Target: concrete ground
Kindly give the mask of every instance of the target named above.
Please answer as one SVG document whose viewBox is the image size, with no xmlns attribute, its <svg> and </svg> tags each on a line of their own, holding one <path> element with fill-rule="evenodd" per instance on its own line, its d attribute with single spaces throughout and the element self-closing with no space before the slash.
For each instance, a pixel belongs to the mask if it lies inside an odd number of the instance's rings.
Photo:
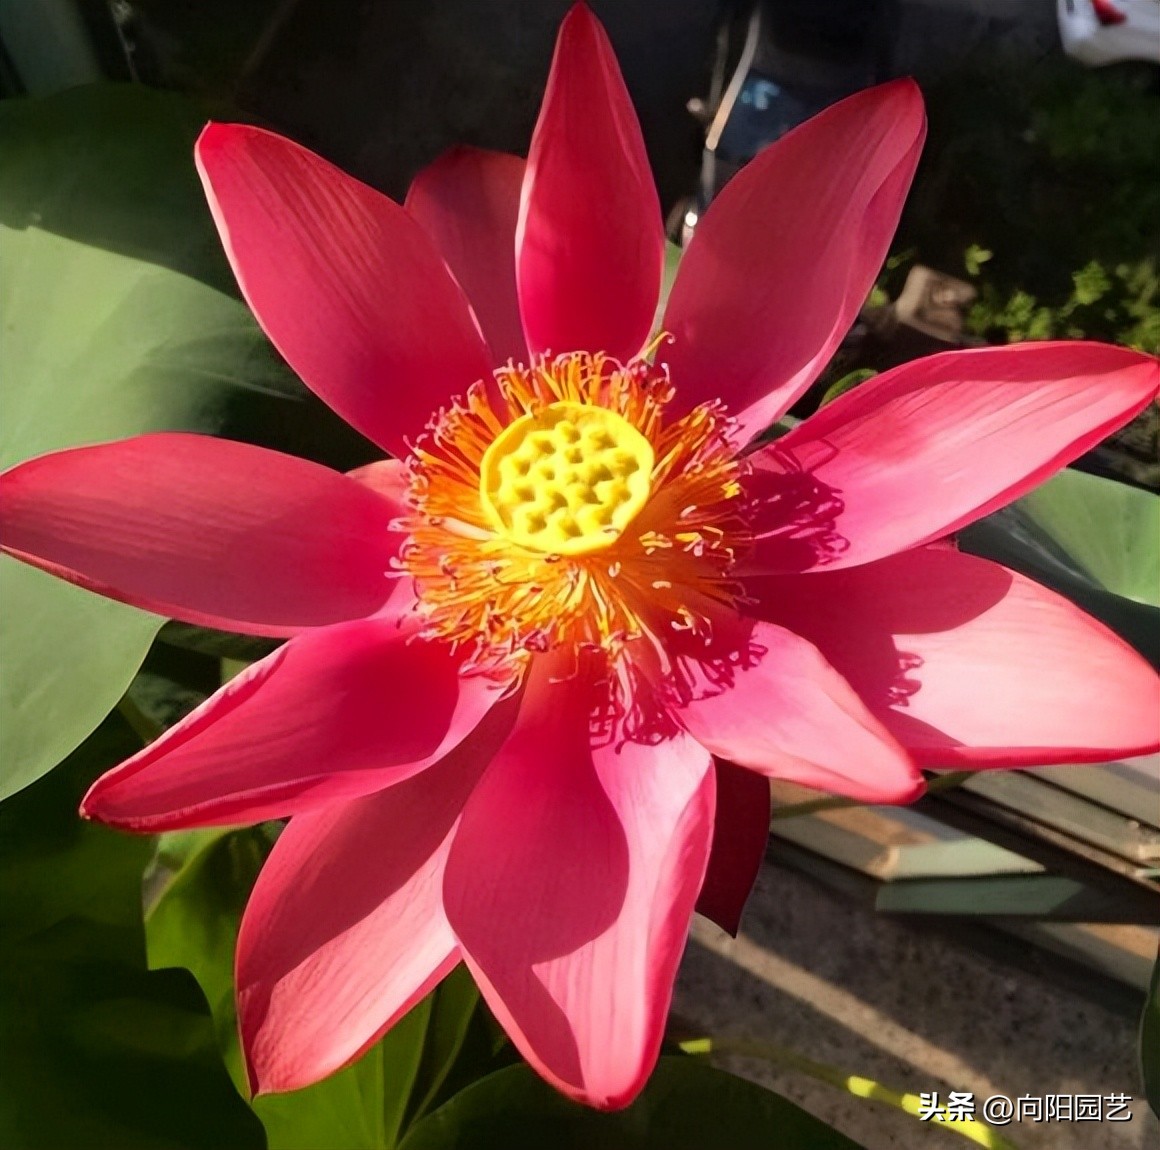
<svg viewBox="0 0 1160 1150">
<path fill-rule="evenodd" d="M 788 870 L 768 864 L 763 868 L 736 941 L 698 917 L 678 982 L 674 1011 L 702 1034 L 768 1042 L 908 1093 L 972 1091 L 980 1104 L 989 1095 L 1030 1096 L 1125 1093 L 1134 1097 L 1128 1122 L 1012 1123 L 1001 1131 L 1020 1150 L 1151 1150 L 1160 1149 L 1160 1125 L 1142 1097 L 1136 1055 L 1136 1021 L 1129 1010 L 1106 1006 L 1061 979 L 1033 974 L 996 960 L 936 932 L 875 914 Z M 720 1061 L 723 1066 L 781 1092 L 871 1150 L 911 1150 L 972 1145 L 951 1132 L 767 1062 L 735 1058 Z"/>
</svg>

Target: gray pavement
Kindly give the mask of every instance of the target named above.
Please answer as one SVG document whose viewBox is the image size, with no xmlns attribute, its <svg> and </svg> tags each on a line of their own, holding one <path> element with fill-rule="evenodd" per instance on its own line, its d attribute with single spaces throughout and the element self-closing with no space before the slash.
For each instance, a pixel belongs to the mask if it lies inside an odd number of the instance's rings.
<svg viewBox="0 0 1160 1150">
<path fill-rule="evenodd" d="M 1142 1097 L 1136 1062 L 1136 1021 L 1128 1011 L 1110 1008 L 1052 976 L 1053 962 L 1046 960 L 1043 977 L 1003 963 L 939 934 L 873 913 L 792 872 L 766 864 L 736 940 L 698 918 L 678 982 L 674 1011 L 703 1034 L 768 1042 L 912 1093 L 972 1091 L 980 1101 L 988 1095 L 1132 1094 L 1135 1098 L 1129 1122 L 1013 1123 L 1002 1131 L 1021 1150 L 1158 1150 L 1160 1126 Z M 725 1067 L 774 1088 L 872 1150 L 915 1150 L 972 1145 L 956 1135 L 767 1062 L 737 1058 L 722 1061 Z"/>
</svg>

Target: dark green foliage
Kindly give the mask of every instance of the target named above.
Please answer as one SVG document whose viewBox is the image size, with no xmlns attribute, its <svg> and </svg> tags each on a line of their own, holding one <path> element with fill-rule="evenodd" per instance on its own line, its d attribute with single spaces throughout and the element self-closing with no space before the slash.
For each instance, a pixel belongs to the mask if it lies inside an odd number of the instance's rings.
<svg viewBox="0 0 1160 1150">
<path fill-rule="evenodd" d="M 894 248 L 910 257 L 888 270 L 885 285 L 895 295 L 911 262 L 920 262 L 952 274 L 965 272 L 977 281 L 981 297 L 969 315 L 969 330 L 994 342 L 1031 338 L 1083 337 L 1107 340 L 1156 352 L 1160 347 L 1160 99 L 1150 72 L 1129 67 L 1088 70 L 1055 56 L 1027 65 L 994 60 L 969 66 L 926 90 L 931 134 Z"/>
<path fill-rule="evenodd" d="M 261 1127 L 231 1085 L 216 1050 L 211 1019 L 196 983 L 185 971 L 150 972 L 146 967 L 141 915 L 141 872 L 152 848 L 149 838 L 125 835 L 79 819 L 76 806 L 91 780 L 140 746 L 131 729 L 114 714 L 54 772 L 0 805 L 0 1062 L 4 1071 L 0 1096 L 0 1144 L 11 1150 L 168 1150 L 173 1147 L 243 1150 L 264 1146 Z"/>
<path fill-rule="evenodd" d="M 511 1150 L 698 1150 L 723 1146 L 735 1150 L 858 1150 L 856 1144 L 784 1098 L 751 1083 L 711 1067 L 696 1058 L 663 1057 L 644 1092 L 629 1108 L 615 1113 L 602 1113 L 571 1104 L 525 1066 L 512 1067 L 480 1080 L 411 1131 L 400 1150 L 493 1150 L 496 1146 Z"/>
</svg>

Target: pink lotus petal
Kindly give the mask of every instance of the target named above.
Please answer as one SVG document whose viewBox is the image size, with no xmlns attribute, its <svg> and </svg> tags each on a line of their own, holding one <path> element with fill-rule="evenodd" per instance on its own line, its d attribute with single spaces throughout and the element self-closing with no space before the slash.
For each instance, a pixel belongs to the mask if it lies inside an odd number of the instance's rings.
<svg viewBox="0 0 1160 1150">
<path fill-rule="evenodd" d="M 577 3 L 563 20 L 526 168 L 517 237 L 517 278 L 523 326 L 531 352 L 603 351 L 625 362 L 637 354 L 647 340 L 660 291 L 664 241 L 659 202 L 636 116 L 604 29 L 585 5 Z"/>
<path fill-rule="evenodd" d="M 247 823 L 294 814 L 327 803 L 361 796 L 414 775 L 452 750 L 479 722 L 499 697 L 499 689 L 485 678 L 460 676 L 460 661 L 446 646 L 414 639 L 414 629 L 389 618 L 360 621 L 300 635 L 241 674 L 144 750 L 97 780 L 83 801 L 82 814 L 138 832 Z"/>
<path fill-rule="evenodd" d="M 903 364 L 852 390 L 752 457 L 755 473 L 748 481 L 754 497 L 753 526 L 759 537 L 752 563 L 755 570 L 782 572 L 865 563 L 950 533 L 1024 493 L 1122 425 L 1156 396 L 1160 370 L 1157 360 L 1127 349 L 1092 343 L 1058 342 L 951 352 Z"/>
<path fill-rule="evenodd" d="M 213 215 L 241 290 L 266 334 L 303 380 L 342 417 L 381 446 L 399 456 L 406 452 L 405 437 L 416 437 L 436 408 L 491 372 L 491 359 L 462 293 L 422 228 L 398 205 L 307 150 L 275 134 L 244 125 L 209 124 L 197 142 L 196 158 Z"/>
<path fill-rule="evenodd" d="M 766 776 L 718 759 L 715 763 L 717 799 L 712 849 L 705 878 L 696 906 L 697 912 L 707 917 L 730 934 L 736 936 L 745 904 L 751 892 L 765 854 L 770 827 L 771 807 L 770 783 Z"/>
<path fill-rule="evenodd" d="M 733 625 L 717 624 L 714 644 L 700 655 L 680 658 L 681 676 L 690 686 L 694 700 L 672 712 L 685 728 L 713 754 L 754 771 L 869 802 L 902 803 L 914 800 L 924 790 L 923 776 L 908 755 L 864 705 L 847 682 L 809 642 L 777 625 L 738 619 Z"/>
<path fill-rule="evenodd" d="M 535 1070 L 571 1097 L 605 1109 L 626 1105 L 640 1090 L 657 1059 L 673 982 L 708 857 L 713 818 L 714 779 L 709 756 L 681 734 L 655 746 L 589 741 L 589 710 L 595 696 L 586 675 L 553 682 L 563 660 L 545 659 L 532 669 L 516 728 L 467 805 L 448 860 L 444 889 L 446 911 L 469 967 L 497 1018 Z"/>
<path fill-rule="evenodd" d="M 912 81 L 900 80 L 864 91 L 835 104 L 766 148 L 725 186 L 700 222 L 679 269 L 661 326 L 675 338 L 659 354 L 669 364 L 676 389 L 674 415 L 707 400 L 722 399 L 740 422 L 739 441 L 744 442 L 777 419 L 820 373 L 865 301 L 888 250 L 926 133 L 921 95 Z"/>
<path fill-rule="evenodd" d="M 299 1089 L 327 1076 L 357 1057 L 442 979 L 459 961 L 458 949 L 443 911 L 441 893 L 444 864 L 463 804 L 510 727 L 514 706 L 502 702 L 446 757 L 420 775 L 363 798 L 336 802 L 290 819 L 262 871 L 247 905 L 238 941 L 236 971 L 240 1029 L 253 1091 L 262 1093 Z"/>
<path fill-rule="evenodd" d="M 428 231 L 471 303 L 497 365 L 510 359 L 526 364 L 528 357 L 516 292 L 515 239 L 525 164 L 518 156 L 459 146 L 447 152 L 417 175 L 407 194 L 405 208 Z"/>
<path fill-rule="evenodd" d="M 407 465 L 404 461 L 396 459 L 379 460 L 347 472 L 348 477 L 376 492 L 398 509 L 397 514 L 402 515 L 408 511 L 408 494 L 411 481 L 411 474 Z"/>
<path fill-rule="evenodd" d="M 155 434 L 103 445 L 62 451 L 21 463 L 0 476 L 0 548 L 65 579 L 142 608 L 195 623 L 254 634 L 278 636 L 370 615 L 383 608 L 401 584 L 389 571 L 402 538 L 389 528 L 402 506 L 322 466 L 265 449 L 200 435 Z"/>
<path fill-rule="evenodd" d="M 1160 681 L 1146 662 L 1110 631 L 1058 595 L 997 564 L 940 546 L 930 546 L 848 570 L 749 580 L 746 592 L 760 599 L 761 613 L 811 640 L 855 688 L 869 707 L 921 764 L 930 767 L 994 767 L 1109 760 L 1154 751 L 1160 744 Z"/>
</svg>

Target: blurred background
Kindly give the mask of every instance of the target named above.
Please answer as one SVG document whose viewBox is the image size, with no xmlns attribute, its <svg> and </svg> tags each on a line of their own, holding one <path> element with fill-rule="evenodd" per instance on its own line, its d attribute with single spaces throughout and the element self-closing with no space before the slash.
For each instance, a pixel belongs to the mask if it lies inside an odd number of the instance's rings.
<svg viewBox="0 0 1160 1150">
<path fill-rule="evenodd" d="M 1153 0 L 592 0 L 615 46 L 638 112 L 673 240 L 686 241 L 716 190 L 760 147 L 827 104 L 870 83 L 905 74 L 917 77 L 928 101 L 931 135 L 895 247 L 871 305 L 900 300 L 904 331 L 897 331 L 899 308 L 870 314 L 827 377 L 844 367 L 881 367 L 946 343 L 1083 336 L 1160 350 L 1160 4 Z M 564 0 L 0 0 L 0 91 L 37 95 L 104 78 L 193 93 L 213 114 L 254 119 L 291 136 L 399 200 L 416 172 L 455 142 L 526 153 Z M 1117 442 L 1120 461 L 1103 463 L 1135 482 L 1156 485 L 1157 428 L 1151 419 Z M 940 277 L 920 276 L 904 291 L 915 266 L 933 269 Z"/>
</svg>

